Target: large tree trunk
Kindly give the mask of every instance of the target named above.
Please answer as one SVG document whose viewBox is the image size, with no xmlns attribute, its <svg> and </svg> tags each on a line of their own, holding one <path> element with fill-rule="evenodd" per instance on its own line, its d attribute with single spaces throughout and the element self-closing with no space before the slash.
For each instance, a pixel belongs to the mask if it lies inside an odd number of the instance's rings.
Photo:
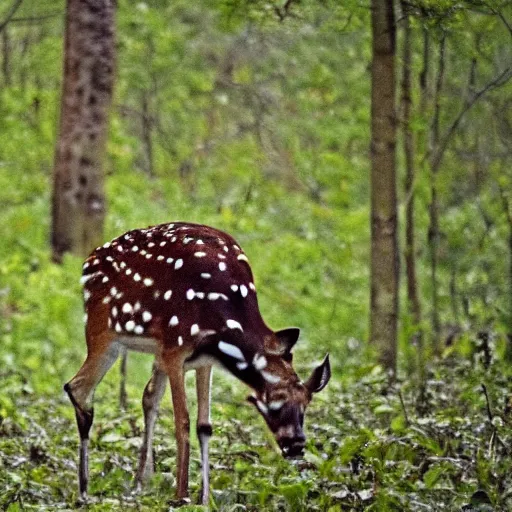
<svg viewBox="0 0 512 512">
<path fill-rule="evenodd" d="M 372 0 L 372 23 L 373 41 L 371 119 L 371 238 L 371 294 L 370 341 L 377 349 L 380 361 L 387 370 L 396 373 L 398 301 L 398 265 L 396 180 L 395 169 L 396 122 L 395 107 L 395 26 L 392 0 Z"/>
<path fill-rule="evenodd" d="M 421 310 L 418 290 L 416 266 L 415 227 L 415 189 L 414 138 L 410 123 L 411 117 L 412 98 L 411 94 L 412 34 L 407 7 L 402 0 L 402 9 L 404 17 L 403 24 L 404 33 L 403 46 L 403 64 L 401 93 L 403 146 L 406 170 L 405 185 L 406 209 L 405 215 L 406 229 L 405 252 L 405 259 L 407 283 L 407 298 L 408 308 L 415 328 L 413 340 L 418 349 L 418 359 L 421 368 L 423 359 L 422 335 L 420 327 L 421 319 Z"/>
<path fill-rule="evenodd" d="M 69 251 L 80 256 L 86 255 L 102 241 L 105 209 L 103 161 L 105 150 L 109 111 L 112 99 L 115 62 L 114 22 L 115 16 L 115 0 L 68 0 L 67 4 L 64 58 L 64 79 L 61 103 L 60 129 L 55 154 L 52 223 L 51 240 L 54 260 L 60 262 L 64 253 Z"/>
</svg>

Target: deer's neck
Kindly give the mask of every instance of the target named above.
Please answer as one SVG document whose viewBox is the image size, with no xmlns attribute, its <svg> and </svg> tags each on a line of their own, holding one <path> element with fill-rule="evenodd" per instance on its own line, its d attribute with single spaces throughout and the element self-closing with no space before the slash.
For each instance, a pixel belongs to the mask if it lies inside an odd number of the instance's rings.
<svg viewBox="0 0 512 512">
<path fill-rule="evenodd" d="M 272 331 L 263 324 L 260 328 L 255 331 L 242 330 L 237 328 L 227 329 L 209 338 L 199 345 L 186 363 L 188 368 L 194 368 L 216 362 L 234 376 L 256 391 L 264 390 L 265 383 L 262 371 L 266 365 L 263 342 L 265 336 L 269 335 Z"/>
</svg>

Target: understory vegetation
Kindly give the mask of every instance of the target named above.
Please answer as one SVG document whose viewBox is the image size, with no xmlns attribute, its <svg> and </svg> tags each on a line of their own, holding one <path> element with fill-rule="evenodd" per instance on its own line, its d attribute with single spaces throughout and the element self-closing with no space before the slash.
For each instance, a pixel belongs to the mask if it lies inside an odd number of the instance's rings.
<svg viewBox="0 0 512 512">
<path fill-rule="evenodd" d="M 211 451 L 212 510 L 227 511 L 512 511 L 512 411 L 511 366 L 512 272 L 512 201 L 510 97 L 497 85 L 468 106 L 510 56 L 510 36 L 502 17 L 470 9 L 472 2 L 418 2 L 427 14 L 413 19 L 414 105 L 419 106 L 423 31 L 430 33 L 431 63 L 438 62 L 442 40 L 446 46 L 445 86 L 439 96 L 441 132 L 446 133 L 463 110 L 444 149 L 442 165 L 434 179 L 428 167 L 427 134 L 433 114 L 436 63 L 430 73 L 431 94 L 423 111 L 416 110 L 411 126 L 419 141 L 415 184 L 418 288 L 423 317 L 418 325 L 412 320 L 402 279 L 398 373 L 392 383 L 368 346 L 370 213 L 369 197 L 370 55 L 370 12 L 365 2 L 301 2 L 295 17 L 256 1 L 242 13 L 233 7 L 247 2 L 152 1 L 135 3 L 118 1 L 118 73 L 106 164 L 108 208 L 105 241 L 133 228 L 180 220 L 209 224 L 234 235 L 250 259 L 263 318 L 275 329 L 295 325 L 302 329 L 293 362 L 303 378 L 329 351 L 333 375 L 328 387 L 313 400 L 306 414 L 307 451 L 303 460 L 283 460 L 260 416 L 245 402 L 248 390 L 218 369 L 214 373 Z M 10 512 L 25 510 L 173 510 L 176 452 L 169 392 L 164 399 L 155 434 L 155 475 L 141 494 L 133 493 L 133 482 L 143 426 L 141 395 L 151 371 L 152 358 L 137 354 L 128 355 L 128 410 L 119 407 L 119 369 L 115 366 L 97 388 L 90 454 L 90 502 L 79 503 L 77 480 L 78 440 L 73 409 L 61 387 L 76 373 L 85 356 L 80 258 L 67 255 L 60 266 L 52 262 L 49 249 L 51 180 L 60 91 L 64 1 L 26 0 L 2 37 L 10 52 L 0 72 L 0 509 Z M 207 510 L 197 505 L 200 479 L 199 453 L 194 433 L 195 393 L 189 395 L 192 424 L 191 504 L 179 510 Z M 438 202 L 436 283 L 431 281 L 430 252 L 433 233 L 429 221 L 433 180 Z M 403 217 L 409 198 L 402 189 L 405 165 L 399 157 L 399 218 Z M 434 309 L 439 319 L 439 333 L 430 325 Z M 435 284 L 438 302 L 431 301 Z"/>
</svg>

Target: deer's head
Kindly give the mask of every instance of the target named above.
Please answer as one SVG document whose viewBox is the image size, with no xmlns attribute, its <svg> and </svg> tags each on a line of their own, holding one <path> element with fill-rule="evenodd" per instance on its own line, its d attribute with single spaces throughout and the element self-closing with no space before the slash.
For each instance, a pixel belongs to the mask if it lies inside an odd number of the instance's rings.
<svg viewBox="0 0 512 512">
<path fill-rule="evenodd" d="M 322 390 L 328 384 L 331 374 L 328 354 L 321 364 L 315 368 L 309 378 L 304 383 L 297 375 L 292 365 L 292 349 L 298 338 L 300 330 L 296 328 L 289 328 L 277 332 L 265 339 L 265 354 L 256 354 L 253 366 L 261 373 L 263 386 L 247 399 L 253 403 L 262 416 L 273 433 L 278 444 L 285 458 L 303 454 L 306 439 L 303 429 L 305 411 L 312 398 L 313 394 Z"/>
</svg>

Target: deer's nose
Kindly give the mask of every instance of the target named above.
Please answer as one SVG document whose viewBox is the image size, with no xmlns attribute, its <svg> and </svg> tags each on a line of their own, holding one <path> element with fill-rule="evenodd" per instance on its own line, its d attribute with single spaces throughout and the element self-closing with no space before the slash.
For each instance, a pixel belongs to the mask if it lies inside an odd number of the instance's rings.
<svg viewBox="0 0 512 512">
<path fill-rule="evenodd" d="M 304 452 L 305 441 L 306 439 L 304 434 L 301 432 L 294 437 L 281 438 L 279 443 L 284 457 L 289 458 L 293 457 L 302 456 Z"/>
</svg>

